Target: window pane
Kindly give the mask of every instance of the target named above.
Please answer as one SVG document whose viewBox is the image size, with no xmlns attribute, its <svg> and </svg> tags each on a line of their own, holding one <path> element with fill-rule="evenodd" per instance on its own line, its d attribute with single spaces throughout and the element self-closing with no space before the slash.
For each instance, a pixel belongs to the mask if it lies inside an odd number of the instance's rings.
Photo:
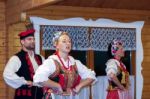
<svg viewBox="0 0 150 99">
<path fill-rule="evenodd" d="M 96 76 L 99 76 L 106 75 L 105 71 L 106 65 L 105 64 L 109 58 L 108 54 L 106 53 L 108 52 L 102 51 L 94 51 L 94 69 L 96 73 Z"/>
<path fill-rule="evenodd" d="M 74 57 L 75 59 L 80 60 L 85 66 L 86 64 L 86 51 L 82 51 L 72 50 L 70 53 L 70 55 Z M 55 50 L 46 50 L 45 53 L 45 58 L 49 58 L 47 57 L 55 53 Z"/>
<path fill-rule="evenodd" d="M 74 57 L 75 59 L 80 60 L 85 66 L 86 64 L 86 51 L 82 51 L 72 50 L 70 53 L 70 55 Z"/>
<path fill-rule="evenodd" d="M 96 73 L 96 76 L 99 76 L 106 75 L 105 69 L 106 67 L 106 65 L 105 65 L 108 60 L 109 58 L 110 60 L 110 57 L 107 51 L 94 51 L 94 69 Z M 132 68 L 131 57 L 129 57 L 133 55 L 129 55 L 132 53 L 130 51 L 126 51 L 125 54 L 125 56 L 122 60 L 125 65 L 126 65 L 126 67 L 130 74 L 132 74 Z"/>
<path fill-rule="evenodd" d="M 45 50 L 45 59 L 46 59 L 51 55 L 55 53 L 55 50 Z"/>
</svg>

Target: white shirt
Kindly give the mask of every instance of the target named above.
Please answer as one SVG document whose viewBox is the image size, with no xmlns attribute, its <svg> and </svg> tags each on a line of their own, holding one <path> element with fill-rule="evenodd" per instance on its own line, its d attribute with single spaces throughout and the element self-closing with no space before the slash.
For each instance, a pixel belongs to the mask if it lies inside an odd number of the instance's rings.
<svg viewBox="0 0 150 99">
<path fill-rule="evenodd" d="M 20 87 L 21 86 L 26 84 L 27 82 L 24 77 L 20 77 L 15 73 L 20 69 L 21 65 L 21 62 L 18 56 L 13 56 L 9 59 L 8 63 L 7 63 L 3 73 L 3 76 L 6 83 L 13 88 L 15 88 L 15 89 Z M 33 66 L 35 72 L 37 70 L 38 66 L 38 65 L 34 57 L 34 53 L 31 57 L 29 54 L 29 57 Z M 42 61 L 44 61 L 44 59 L 42 56 Z"/>
<path fill-rule="evenodd" d="M 108 76 L 111 72 L 112 73 L 116 75 L 119 74 L 118 67 L 119 66 L 121 66 L 119 61 L 115 59 L 109 59 L 106 64 L 107 68 L 106 66 L 106 72 Z M 124 68 L 127 68 L 124 66 L 123 64 Z"/>
<path fill-rule="evenodd" d="M 61 63 L 59 59 L 56 55 L 51 55 L 51 56 L 47 58 L 49 59 L 46 59 L 43 63 L 37 70 L 34 76 L 34 78 L 33 78 L 35 83 L 43 82 L 48 80 L 49 79 L 48 77 L 55 72 L 56 68 L 56 66 L 54 62 L 54 60 L 56 60 L 60 63 Z M 78 60 L 75 60 L 73 57 L 69 56 L 69 66 L 76 64 L 78 71 L 78 72 L 82 79 L 91 78 L 95 80 L 96 82 L 95 72 L 90 69 L 89 69 Z M 68 61 L 66 61 L 62 58 L 61 58 L 65 66 L 67 67 L 68 63 Z"/>
</svg>

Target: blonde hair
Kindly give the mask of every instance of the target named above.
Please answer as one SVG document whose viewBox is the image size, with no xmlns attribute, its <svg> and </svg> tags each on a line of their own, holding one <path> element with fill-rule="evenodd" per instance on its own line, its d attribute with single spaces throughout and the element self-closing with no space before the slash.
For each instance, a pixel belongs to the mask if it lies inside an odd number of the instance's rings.
<svg viewBox="0 0 150 99">
<path fill-rule="evenodd" d="M 67 32 L 62 31 L 58 31 L 54 33 L 53 42 L 53 44 L 55 47 L 58 42 L 59 38 L 63 35 L 65 35 L 69 36 Z"/>
</svg>

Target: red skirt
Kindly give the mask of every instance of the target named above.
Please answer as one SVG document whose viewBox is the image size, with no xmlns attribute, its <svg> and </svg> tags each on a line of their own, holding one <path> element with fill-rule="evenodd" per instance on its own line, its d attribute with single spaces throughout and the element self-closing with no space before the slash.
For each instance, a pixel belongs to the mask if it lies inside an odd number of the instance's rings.
<svg viewBox="0 0 150 99">
<path fill-rule="evenodd" d="M 112 91 L 108 91 L 107 98 L 108 99 L 119 99 L 119 97 L 118 90 L 110 90 Z"/>
</svg>

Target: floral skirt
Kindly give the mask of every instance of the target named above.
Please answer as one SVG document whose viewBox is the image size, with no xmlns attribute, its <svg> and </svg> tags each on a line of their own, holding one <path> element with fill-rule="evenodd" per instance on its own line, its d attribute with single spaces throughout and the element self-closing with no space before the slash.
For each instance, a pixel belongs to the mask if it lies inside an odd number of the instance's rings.
<svg viewBox="0 0 150 99">
<path fill-rule="evenodd" d="M 112 91 L 108 91 L 107 98 L 108 99 L 133 99 L 129 91 L 128 90 L 126 91 L 114 90 L 110 90 Z"/>
</svg>

